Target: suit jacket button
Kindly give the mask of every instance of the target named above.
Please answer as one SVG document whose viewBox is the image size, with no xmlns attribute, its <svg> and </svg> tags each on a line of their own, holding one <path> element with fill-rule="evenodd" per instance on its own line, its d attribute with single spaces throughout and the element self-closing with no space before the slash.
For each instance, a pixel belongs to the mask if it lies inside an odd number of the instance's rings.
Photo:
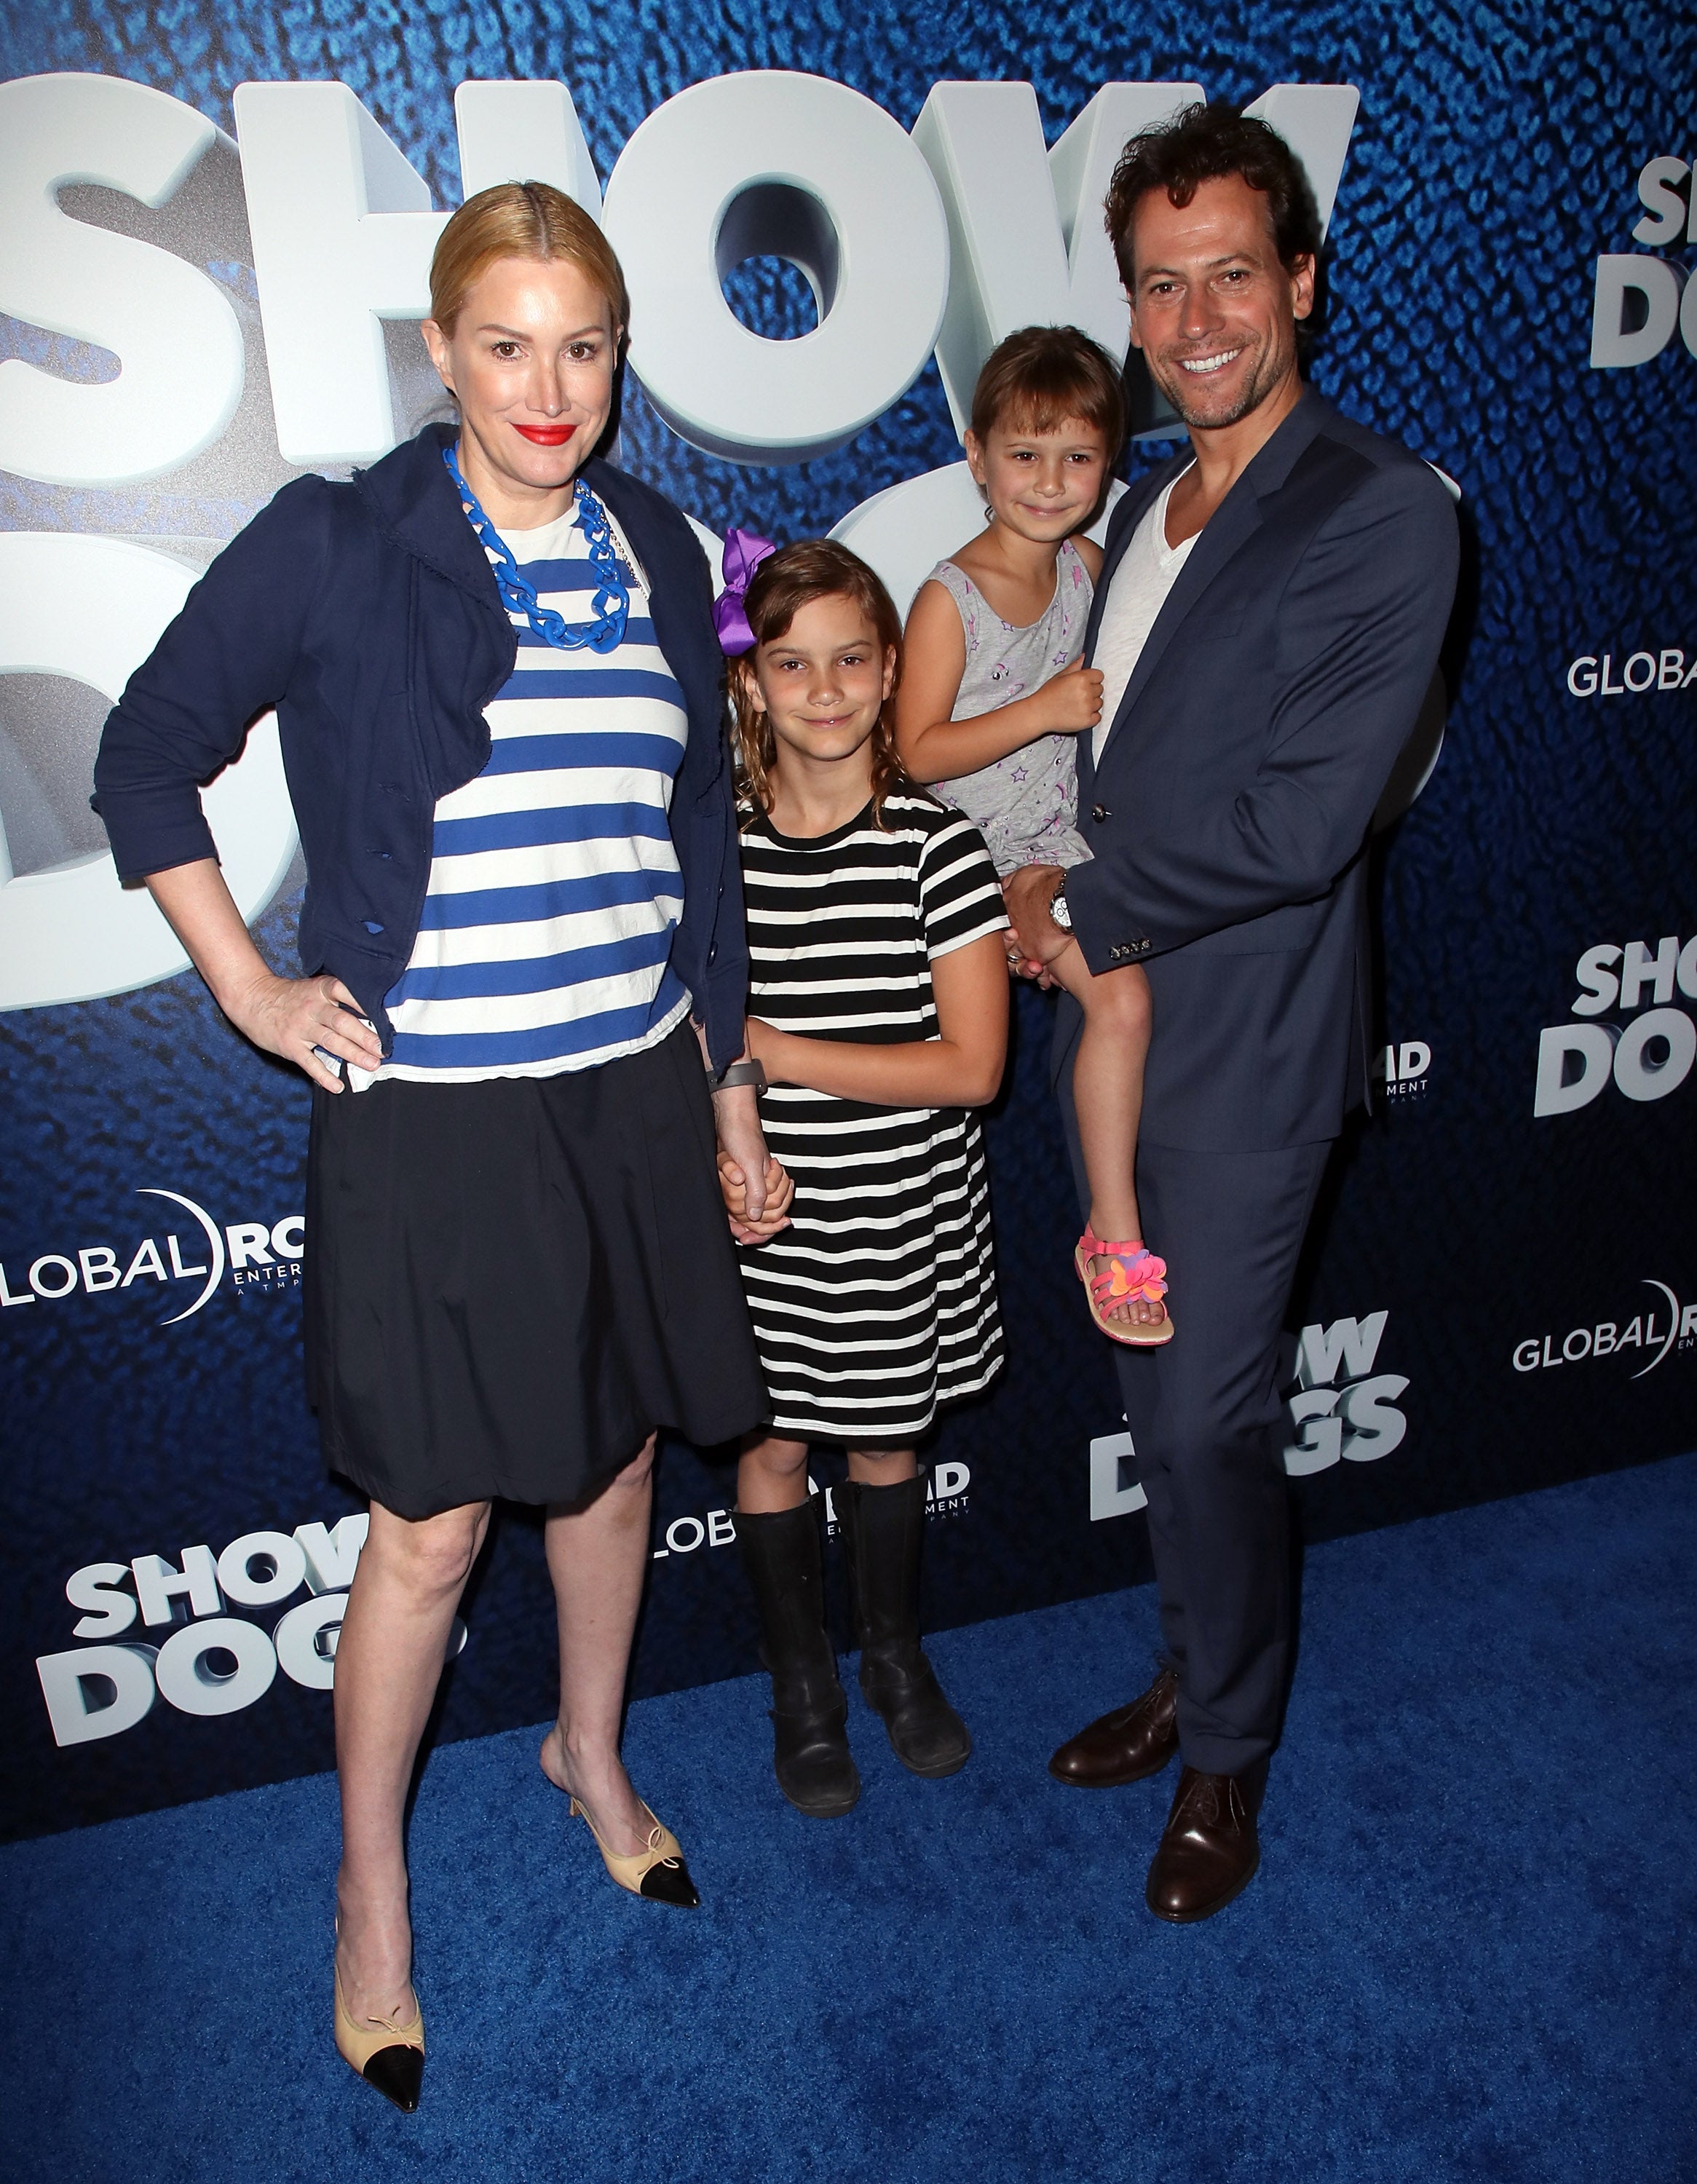
<svg viewBox="0 0 1697 2184">
<path fill-rule="evenodd" d="M 1090 816 L 1094 823 L 1101 823 L 1106 821 L 1110 815 L 1106 808 L 1099 803 L 1092 805 Z"/>
</svg>

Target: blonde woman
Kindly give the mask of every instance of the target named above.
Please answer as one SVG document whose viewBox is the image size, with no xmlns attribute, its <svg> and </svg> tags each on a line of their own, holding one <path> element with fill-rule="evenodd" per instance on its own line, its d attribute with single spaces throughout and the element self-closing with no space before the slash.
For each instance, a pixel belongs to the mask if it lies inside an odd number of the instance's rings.
<svg viewBox="0 0 1697 2184">
<path fill-rule="evenodd" d="M 618 1755 L 620 1712 L 648 1550 L 654 1433 L 663 1425 L 712 1444 L 755 1424 L 765 1401 L 715 1174 L 715 1141 L 747 1187 L 749 1222 L 781 1215 L 790 1185 L 764 1150 L 743 1032 L 747 956 L 709 570 L 683 516 L 660 496 L 598 458 L 628 319 L 621 270 L 596 226 L 561 192 L 531 182 L 482 192 L 449 220 L 434 256 L 426 346 L 458 411 L 344 484 L 296 480 L 217 559 L 107 722 L 97 771 L 98 801 L 123 877 L 145 879 L 231 1022 L 312 1080 L 305 1323 L 309 1379 L 329 1464 L 370 1496 L 370 1524 L 339 1638 L 334 1707 L 343 1826 L 334 1987 L 337 2048 L 403 2110 L 418 2105 L 425 2034 L 413 1981 L 403 1809 L 456 1607 L 498 1496 L 542 1507 L 560 1639 L 560 1705 L 540 1763 L 591 1827 L 611 1876 L 632 1892 L 676 1906 L 698 1901 L 676 1840 L 636 1795 Z M 274 704 L 309 870 L 296 980 L 266 968 L 223 882 L 196 788 L 240 749 L 247 722 Z"/>
</svg>

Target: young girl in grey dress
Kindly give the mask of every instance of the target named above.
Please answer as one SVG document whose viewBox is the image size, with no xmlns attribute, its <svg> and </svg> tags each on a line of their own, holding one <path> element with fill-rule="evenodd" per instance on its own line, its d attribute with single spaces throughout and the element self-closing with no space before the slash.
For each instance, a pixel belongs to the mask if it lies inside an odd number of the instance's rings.
<svg viewBox="0 0 1697 2184">
<path fill-rule="evenodd" d="M 1096 512 L 1125 433 L 1120 375 L 1104 351 L 1075 328 L 1032 327 L 1009 337 L 990 356 L 976 387 L 966 456 L 987 502 L 988 527 L 936 568 L 916 597 L 906 628 L 906 673 L 897 699 L 897 750 L 910 778 L 930 784 L 979 826 L 1001 878 L 1034 863 L 1069 868 L 1091 855 L 1077 827 L 1076 738 L 1100 720 L 1103 677 L 1081 658 L 1100 550 L 1077 533 Z M 1092 1204 L 1074 1258 L 1097 1324 L 1116 1342 L 1147 1347 L 1171 1339 L 1163 1262 L 1145 1247 L 1134 1188 L 1135 1151 L 1151 1017 L 1148 978 L 1138 966 L 1093 975 L 1075 939 L 1049 968 L 1084 1011 L 1072 1086 Z M 1056 921 L 1064 922 L 1064 880 Z"/>
</svg>

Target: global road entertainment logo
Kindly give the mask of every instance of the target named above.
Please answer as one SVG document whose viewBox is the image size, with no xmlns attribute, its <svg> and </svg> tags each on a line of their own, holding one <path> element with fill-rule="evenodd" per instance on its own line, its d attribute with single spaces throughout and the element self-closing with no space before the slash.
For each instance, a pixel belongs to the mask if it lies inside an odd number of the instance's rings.
<svg viewBox="0 0 1697 2184">
<path fill-rule="evenodd" d="M 143 1185 L 136 1195 L 162 1201 L 186 1216 L 160 1233 L 131 1240 L 120 1247 L 104 1242 L 78 1246 L 72 1251 L 10 1254 L 11 1268 L 0 1258 L 0 1310 L 62 1301 L 75 1294 L 126 1295 L 132 1289 L 150 1298 L 159 1294 L 150 1284 L 199 1284 L 192 1301 L 182 1304 L 175 1295 L 160 1323 L 171 1326 L 201 1312 L 229 1273 L 233 1287 L 278 1292 L 298 1290 L 304 1242 L 304 1216 L 290 1213 L 275 1221 L 250 1220 L 220 1225 L 202 1205 L 178 1190 Z"/>
<path fill-rule="evenodd" d="M 1511 1356 L 1515 1371 L 1524 1373 L 1611 1358 L 1635 1366 L 1628 1377 L 1639 1380 L 1658 1368 L 1672 1352 L 1697 1350 L 1697 1303 L 1683 1305 L 1669 1284 L 1654 1278 L 1643 1278 L 1642 1285 L 1654 1293 L 1649 1310 L 1634 1312 L 1630 1318 L 1601 1319 L 1577 1326 L 1559 1338 L 1552 1334 L 1528 1337 L 1516 1345 Z"/>
</svg>

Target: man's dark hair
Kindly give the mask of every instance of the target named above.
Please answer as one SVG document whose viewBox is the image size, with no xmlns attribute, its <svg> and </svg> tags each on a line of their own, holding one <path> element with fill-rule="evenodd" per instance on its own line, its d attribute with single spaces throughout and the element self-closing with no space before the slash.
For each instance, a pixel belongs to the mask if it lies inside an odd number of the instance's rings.
<svg viewBox="0 0 1697 2184">
<path fill-rule="evenodd" d="M 1321 240 L 1318 214 L 1305 169 L 1284 139 L 1272 128 L 1227 102 L 1218 101 L 1182 108 L 1171 119 L 1130 139 L 1116 168 L 1105 202 L 1105 225 L 1127 292 L 1133 290 L 1132 242 L 1134 210 L 1143 197 L 1161 189 L 1177 208 L 1188 205 L 1201 182 L 1235 176 L 1266 197 L 1279 260 L 1288 269 L 1305 255 L 1318 261 Z"/>
</svg>

